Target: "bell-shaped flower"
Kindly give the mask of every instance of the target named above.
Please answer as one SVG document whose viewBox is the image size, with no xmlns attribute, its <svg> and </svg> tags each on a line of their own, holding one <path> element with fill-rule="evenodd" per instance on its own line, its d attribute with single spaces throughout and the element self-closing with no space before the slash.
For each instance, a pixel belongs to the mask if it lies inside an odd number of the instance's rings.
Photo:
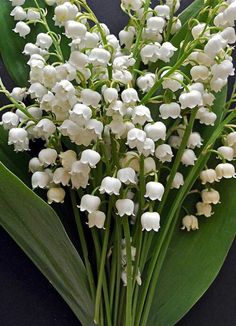
<svg viewBox="0 0 236 326">
<path fill-rule="evenodd" d="M 61 163 L 63 167 L 67 172 L 71 171 L 72 164 L 77 160 L 77 153 L 72 150 L 68 150 L 64 152 L 61 152 L 59 156 L 61 160 Z"/>
<path fill-rule="evenodd" d="M 97 164 L 98 164 L 101 159 L 101 157 L 99 153 L 95 151 L 90 149 L 87 149 L 83 151 L 81 155 L 81 159 L 80 159 L 83 164 L 88 164 L 91 168 L 95 168 Z"/>
<path fill-rule="evenodd" d="M 166 127 L 164 123 L 160 122 L 156 122 L 152 124 L 150 123 L 145 126 L 144 130 L 149 138 L 150 138 L 155 142 L 161 139 L 161 140 L 165 140 L 166 136 Z"/>
<path fill-rule="evenodd" d="M 103 229 L 105 224 L 106 216 L 104 213 L 105 212 L 99 211 L 98 210 L 93 212 L 92 212 L 88 214 L 88 224 L 89 228 L 95 227 L 94 226 L 98 228 L 99 229 Z"/>
<path fill-rule="evenodd" d="M 217 118 L 217 116 L 214 112 L 210 111 L 206 108 L 205 107 L 201 107 L 198 111 L 196 115 L 196 119 L 199 119 L 200 124 L 202 124 L 214 126 L 214 124 Z"/>
<path fill-rule="evenodd" d="M 155 145 L 154 141 L 150 138 L 147 137 L 145 141 L 142 145 L 137 147 L 140 154 L 145 155 L 143 156 L 147 157 L 151 155 L 154 155 L 155 149 Z"/>
<path fill-rule="evenodd" d="M 31 30 L 29 26 L 24 22 L 22 21 L 18 21 L 14 29 L 13 30 L 14 32 L 19 34 L 21 38 L 22 37 L 25 38 L 30 32 Z"/>
<path fill-rule="evenodd" d="M 185 149 L 185 150 L 182 156 L 181 160 L 182 164 L 186 166 L 190 166 L 194 165 L 196 160 L 197 160 L 197 158 L 193 150 L 189 149 Z"/>
<path fill-rule="evenodd" d="M 153 230 L 157 233 L 160 228 L 160 217 L 159 213 L 155 212 L 146 212 L 141 215 L 141 220 L 142 228 L 143 232 L 145 230 L 149 232 L 149 231 Z"/>
<path fill-rule="evenodd" d="M 155 74 L 151 73 L 146 73 L 146 74 L 137 78 L 137 86 L 139 87 L 142 92 L 148 92 L 153 86 L 155 82 L 156 76 Z"/>
<path fill-rule="evenodd" d="M 193 149 L 197 147 L 198 148 L 202 146 L 202 140 L 201 135 L 197 132 L 192 132 L 189 137 L 187 145 L 188 148 Z"/>
<path fill-rule="evenodd" d="M 42 164 L 38 158 L 36 157 L 32 158 L 29 162 L 29 171 L 32 173 L 39 171 L 43 170 L 42 169 Z"/>
<path fill-rule="evenodd" d="M 144 197 L 146 198 L 150 198 L 152 200 L 157 200 L 161 201 L 165 190 L 163 185 L 159 182 L 148 182 L 146 185 L 146 192 Z"/>
<path fill-rule="evenodd" d="M 54 188 L 50 188 L 47 193 L 48 203 L 51 204 L 54 202 L 57 203 L 63 203 L 64 201 L 65 196 L 66 194 L 64 189 L 63 188 L 59 188 L 53 187 Z"/>
<path fill-rule="evenodd" d="M 110 176 L 106 177 L 102 180 L 101 185 L 99 190 L 101 194 L 108 193 L 106 194 L 113 195 L 118 195 L 120 194 L 121 182 L 120 180 L 114 177 L 108 177 Z"/>
<path fill-rule="evenodd" d="M 218 204 L 220 201 L 220 196 L 219 192 L 211 188 L 212 189 L 206 189 L 202 190 L 201 194 L 202 198 L 202 200 L 204 203 L 211 204 Z"/>
<path fill-rule="evenodd" d="M 128 199 L 118 199 L 115 205 L 117 209 L 118 215 L 122 217 L 125 215 L 129 216 L 134 215 L 134 202 L 132 200 Z"/>
<path fill-rule="evenodd" d="M 204 105 L 203 104 L 202 95 L 199 91 L 195 90 L 193 90 L 189 92 L 184 92 L 180 95 L 179 99 L 180 105 L 181 103 L 181 108 L 184 109 L 188 108 L 192 109 L 195 107 Z"/>
<path fill-rule="evenodd" d="M 176 119 L 181 116 L 180 115 L 181 109 L 179 104 L 174 102 L 173 102 L 166 104 L 162 104 L 159 109 L 161 118 L 164 119 L 164 120 L 169 118 Z"/>
<path fill-rule="evenodd" d="M 95 48 L 91 50 L 89 57 L 90 62 L 93 66 L 98 67 L 96 66 L 106 67 L 108 64 L 110 60 L 111 56 L 110 52 L 102 48 Z"/>
<path fill-rule="evenodd" d="M 236 133 L 235 131 L 230 133 L 227 135 L 227 144 L 228 146 L 232 146 L 236 145 Z"/>
<path fill-rule="evenodd" d="M 71 177 L 68 171 L 67 171 L 62 167 L 60 167 L 56 169 L 53 174 L 53 183 L 57 184 L 61 184 L 60 183 L 64 186 L 68 186 L 69 184 L 70 179 Z"/>
<path fill-rule="evenodd" d="M 170 162 L 172 161 L 173 153 L 171 148 L 170 145 L 166 144 L 162 144 L 158 146 L 157 147 L 155 151 L 155 155 L 162 163 L 166 162 Z"/>
<path fill-rule="evenodd" d="M 192 215 L 186 215 L 182 220 L 182 230 L 186 229 L 188 232 L 192 230 L 194 231 L 199 229 L 198 224 L 198 220 L 196 216 Z"/>
<path fill-rule="evenodd" d="M 117 178 L 123 183 L 127 185 L 132 184 L 136 184 L 136 174 L 134 169 L 130 167 L 125 167 L 127 168 L 123 168 L 119 170 L 118 170 L 117 174 Z"/>
<path fill-rule="evenodd" d="M 90 168 L 88 164 L 81 163 L 83 162 L 81 161 L 76 161 L 72 164 L 70 174 L 73 175 L 81 174 L 84 175 L 84 174 L 87 175 L 90 173 Z"/>
<path fill-rule="evenodd" d="M 26 130 L 22 128 L 13 128 L 11 129 L 10 129 L 8 137 L 8 145 L 14 145 L 14 151 L 19 152 L 25 151 L 29 150 L 29 141 L 28 134 Z"/>
<path fill-rule="evenodd" d="M 8 130 L 12 128 L 16 128 L 17 127 L 19 123 L 19 119 L 18 115 L 14 113 L 9 111 L 9 112 L 4 113 L 2 116 L 2 122 L 1 120 L 0 125 L 3 125 L 3 128 L 6 130 Z"/>
<path fill-rule="evenodd" d="M 169 89 L 173 92 L 176 92 L 183 87 L 182 84 L 184 79 L 183 75 L 177 72 L 174 73 L 167 77 L 164 76 L 167 74 L 168 70 L 165 70 L 161 75 L 162 78 L 164 78 L 162 85 L 164 89 Z"/>
<path fill-rule="evenodd" d="M 77 125 L 81 126 L 90 120 L 92 116 L 92 111 L 87 105 L 78 103 L 80 104 L 76 104 L 70 112 L 70 119 L 76 123 Z"/>
<path fill-rule="evenodd" d="M 86 105 L 91 106 L 95 108 L 97 108 L 98 107 L 101 100 L 101 96 L 100 93 L 97 92 L 90 89 L 83 89 L 81 92 L 81 101 Z"/>
<path fill-rule="evenodd" d="M 42 49 L 49 49 L 51 46 L 53 42 L 53 41 L 50 35 L 49 35 L 45 33 L 40 33 L 37 35 L 36 44 L 36 45 L 40 47 Z"/>
<path fill-rule="evenodd" d="M 118 92 L 116 88 L 111 88 L 105 87 L 107 88 L 103 89 L 103 96 L 106 103 L 110 103 L 115 102 L 118 100 Z"/>
<path fill-rule="evenodd" d="M 74 20 L 70 20 L 65 23 L 65 34 L 68 38 L 75 39 L 82 39 L 85 35 L 87 31 L 87 29 L 85 25 L 79 22 L 73 21 Z"/>
<path fill-rule="evenodd" d="M 86 212 L 91 213 L 97 211 L 101 203 L 101 199 L 97 196 L 86 194 L 81 199 L 80 207 L 79 205 L 80 211 L 88 211 Z"/>
<path fill-rule="evenodd" d="M 226 160 L 228 161 L 232 161 L 234 158 L 234 149 L 232 147 L 226 146 L 222 146 L 217 149 L 217 150 L 221 157 L 222 157 Z"/>
<path fill-rule="evenodd" d="M 146 132 L 142 130 L 137 128 L 132 128 L 134 129 L 129 130 L 127 136 L 127 145 L 132 149 L 136 147 L 141 147 L 143 146 L 146 139 Z"/>
<path fill-rule="evenodd" d="M 137 91 L 133 88 L 127 88 L 129 89 L 125 89 L 121 94 L 121 97 L 122 101 L 126 104 L 130 104 L 128 105 L 134 104 L 139 101 L 139 99 Z"/>
<path fill-rule="evenodd" d="M 55 165 L 56 163 L 57 155 L 57 151 L 55 149 L 49 148 L 45 148 L 47 149 L 43 149 L 39 152 L 38 157 L 41 163 L 46 167 L 50 165 Z"/>
<path fill-rule="evenodd" d="M 184 185 L 184 179 L 183 175 L 179 172 L 176 172 L 176 173 L 172 182 L 171 189 L 178 189 L 182 186 Z"/>
<path fill-rule="evenodd" d="M 199 216 L 204 215 L 202 216 L 208 217 L 212 216 L 214 213 L 212 211 L 212 206 L 210 204 L 202 202 L 197 202 L 196 207 L 197 211 L 196 215 Z"/>
<path fill-rule="evenodd" d="M 143 105 L 139 105 L 133 109 L 132 116 L 132 121 L 134 124 L 138 124 L 143 125 L 147 122 L 149 122 L 153 121 L 151 115 L 149 108 Z"/>
<path fill-rule="evenodd" d="M 37 188 L 41 188 L 43 189 L 48 187 L 50 182 L 51 181 L 50 176 L 47 172 L 43 171 L 44 172 L 39 171 L 35 171 L 37 172 L 33 173 L 31 180 L 32 186 L 33 189 Z"/>
<path fill-rule="evenodd" d="M 218 181 L 218 179 L 216 171 L 213 169 L 207 169 L 202 171 L 201 170 L 200 175 L 201 182 L 204 186 L 207 183 L 213 183 Z"/>
<path fill-rule="evenodd" d="M 40 138 L 47 139 L 55 133 L 56 129 L 56 127 L 52 121 L 46 118 L 43 118 L 43 119 L 39 121 L 35 127 L 36 133 L 37 133 L 37 137 Z"/>
<path fill-rule="evenodd" d="M 235 168 L 233 164 L 227 163 L 221 163 L 217 165 L 215 169 L 218 179 L 227 178 L 225 179 L 234 178 L 236 176 L 235 172 Z"/>
</svg>

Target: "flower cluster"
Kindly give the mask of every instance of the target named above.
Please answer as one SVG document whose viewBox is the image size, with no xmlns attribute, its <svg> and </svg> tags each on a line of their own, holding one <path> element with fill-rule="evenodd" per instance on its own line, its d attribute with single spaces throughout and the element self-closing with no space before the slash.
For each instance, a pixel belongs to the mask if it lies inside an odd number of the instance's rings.
<svg viewBox="0 0 236 326">
<path fill-rule="evenodd" d="M 113 212 L 120 217 L 128 216 L 134 225 L 137 220 L 145 231 L 158 231 L 160 226 L 159 201 L 165 203 L 170 189 L 178 189 L 184 185 L 184 172 L 196 164 L 200 150 L 204 144 L 204 137 L 201 133 L 201 125 L 214 126 L 217 120 L 217 114 L 214 109 L 215 96 L 227 83 L 228 77 L 234 75 L 232 56 L 232 46 L 236 40 L 233 24 L 236 17 L 236 1 L 219 1 L 219 5 L 209 9 L 208 23 L 201 21 L 201 17 L 190 22 L 190 41 L 179 44 L 170 41 L 181 27 L 181 20 L 173 15 L 179 9 L 179 1 L 168 1 L 164 4 L 149 9 L 149 1 L 139 0 L 121 0 L 122 9 L 130 15 L 131 21 L 119 34 L 119 38 L 112 34 L 106 24 L 100 24 L 84 0 L 67 1 L 45 0 L 46 5 L 54 6 L 53 23 L 61 29 L 64 38 L 50 30 L 47 21 L 47 12 L 35 2 L 35 8 L 25 8 L 26 0 L 11 0 L 13 8 L 11 14 L 16 22 L 14 31 L 24 38 L 33 31 L 35 23 L 40 25 L 46 30 L 37 34 L 35 43 L 26 43 L 23 53 L 27 56 L 30 71 L 28 88 L 14 88 L 11 93 L 5 92 L 14 105 L 13 109 L 3 114 L 1 123 L 9 133 L 8 145 L 14 145 L 15 151 L 29 151 L 32 142 L 42 138 L 45 147 L 29 163 L 29 169 L 32 173 L 32 187 L 47 189 L 48 202 L 63 203 L 66 194 L 65 187 L 81 191 L 79 210 L 88 213 L 88 227 L 104 228 L 106 217 L 106 198 L 115 198 Z M 201 199 L 196 206 L 196 214 L 208 217 L 213 214 L 212 206 L 220 202 L 220 194 L 211 186 L 223 178 L 231 178 L 236 175 L 232 161 L 236 155 L 236 132 L 232 130 L 223 139 L 218 149 L 208 148 L 208 153 L 214 153 L 221 162 L 214 168 L 207 168 L 200 173 L 201 189 Z M 198 229 L 198 218 L 192 214 L 183 218 L 183 228 L 190 230 Z M 63 51 L 62 42 L 69 43 L 70 53 L 68 57 Z M 27 107 L 23 102 L 26 97 L 30 98 L 33 104 Z"/>
</svg>

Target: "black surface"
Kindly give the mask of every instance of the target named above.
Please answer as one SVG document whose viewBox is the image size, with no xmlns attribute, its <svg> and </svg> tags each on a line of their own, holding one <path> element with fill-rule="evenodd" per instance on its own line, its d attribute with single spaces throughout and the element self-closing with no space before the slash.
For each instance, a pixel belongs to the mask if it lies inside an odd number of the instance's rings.
<svg viewBox="0 0 236 326">
<path fill-rule="evenodd" d="M 0 326 L 80 326 L 73 314 L 54 289 L 8 235 L 0 228 Z M 180 326 L 197 326 L 220 325 L 229 326 L 236 325 L 236 308 L 235 310 L 236 296 L 235 284 L 236 276 L 236 243 L 234 243 L 222 269 L 215 281 L 207 292 L 191 310 L 177 325 Z M 126 24 L 126 16 L 122 14 L 119 8 L 120 0 L 92 0 L 87 1 L 92 5 L 101 21 L 107 23 L 110 28 L 112 33 L 116 33 Z M 0 75 L 10 89 L 13 85 L 1 64 L 0 67 Z M 182 4 L 191 3 L 191 1 L 182 1 Z M 0 96 L 1 104 L 4 102 Z"/>
</svg>

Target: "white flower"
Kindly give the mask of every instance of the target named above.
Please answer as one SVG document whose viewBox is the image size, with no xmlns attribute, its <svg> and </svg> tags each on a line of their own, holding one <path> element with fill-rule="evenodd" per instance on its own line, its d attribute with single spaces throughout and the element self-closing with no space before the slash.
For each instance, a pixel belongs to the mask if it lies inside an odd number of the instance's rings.
<svg viewBox="0 0 236 326">
<path fill-rule="evenodd" d="M 28 55 L 39 54 L 40 50 L 35 44 L 31 43 L 26 43 L 25 47 L 24 48 L 23 54 Z"/>
<path fill-rule="evenodd" d="M 180 113 L 181 109 L 179 104 L 174 102 L 170 102 L 172 103 L 163 104 L 159 107 L 160 115 L 162 119 L 166 119 L 171 118 L 175 119 L 179 117 L 180 117 Z"/>
<path fill-rule="evenodd" d="M 32 173 L 39 171 L 43 170 L 42 169 L 42 165 L 38 158 L 36 157 L 32 158 L 29 162 L 29 171 Z"/>
<path fill-rule="evenodd" d="M 47 90 L 46 87 L 44 87 L 41 83 L 35 82 L 37 83 L 32 83 L 28 90 L 28 92 L 30 95 L 32 99 L 37 99 L 42 100 L 43 96 L 47 94 Z"/>
<path fill-rule="evenodd" d="M 209 204 L 201 202 L 198 202 L 196 205 L 197 212 L 196 216 L 202 215 L 206 217 L 209 217 L 213 215 L 214 213 L 212 211 L 212 206 Z"/>
<path fill-rule="evenodd" d="M 236 36 L 235 29 L 232 27 L 227 27 L 221 32 L 221 36 L 228 42 L 226 43 L 233 44 L 236 42 Z"/>
<path fill-rule="evenodd" d="M 236 132 L 232 132 L 228 134 L 227 137 L 227 142 L 228 146 L 234 146 L 236 143 Z"/>
<path fill-rule="evenodd" d="M 161 74 L 162 79 L 164 77 L 162 84 L 163 88 L 165 89 L 169 89 L 175 92 L 183 87 L 182 84 L 184 79 L 183 75 L 177 72 L 174 73 L 167 77 L 165 77 L 164 76 L 168 73 L 168 69 Z"/>
<path fill-rule="evenodd" d="M 53 174 L 53 182 L 56 184 L 60 184 L 60 183 L 64 186 L 68 186 L 69 184 L 70 179 L 71 177 L 68 171 L 64 170 L 66 169 L 62 167 L 60 167 L 56 169 Z"/>
<path fill-rule="evenodd" d="M 126 152 L 124 157 L 120 160 L 120 165 L 125 168 L 127 167 L 131 167 L 133 169 L 137 172 L 139 171 L 139 157 L 137 153 L 132 151 L 127 151 L 129 152 Z"/>
<path fill-rule="evenodd" d="M 12 6 L 19 6 L 24 5 L 25 1 L 26 0 L 9 0 L 12 4 Z"/>
<path fill-rule="evenodd" d="M 90 172 L 90 168 L 88 164 L 85 164 L 80 161 L 76 161 L 72 164 L 70 174 L 73 175 L 88 175 Z"/>
<path fill-rule="evenodd" d="M 227 42 L 219 33 L 212 36 L 207 43 L 204 48 L 204 52 L 210 57 L 212 57 L 214 58 L 218 53 L 219 52 L 227 45 Z"/>
<path fill-rule="evenodd" d="M 209 111 L 207 108 L 203 107 L 202 107 L 197 111 L 196 118 L 197 119 L 199 119 L 200 124 L 211 125 L 213 126 L 217 118 L 217 115 L 213 112 Z"/>
<path fill-rule="evenodd" d="M 92 133 L 94 138 L 96 139 L 98 137 L 100 138 L 103 131 L 103 125 L 101 121 L 94 119 L 90 119 L 86 125 L 86 129 L 90 130 Z"/>
<path fill-rule="evenodd" d="M 121 0 L 121 2 L 124 7 L 124 8 L 129 9 L 133 9 L 131 10 L 138 11 L 140 8 L 141 10 L 141 8 L 143 4 L 143 0 Z"/>
<path fill-rule="evenodd" d="M 14 113 L 9 111 L 9 112 L 4 113 L 2 116 L 2 122 L 0 124 L 2 124 L 4 129 L 6 130 L 10 130 L 9 129 L 17 127 L 19 123 L 19 119 L 18 115 Z"/>
<path fill-rule="evenodd" d="M 32 8 L 30 8 L 29 10 L 28 8 L 27 15 L 27 20 L 36 21 L 40 20 L 41 17 L 40 12 Z"/>
<path fill-rule="evenodd" d="M 160 215 L 156 212 L 145 212 L 147 213 L 143 213 L 141 217 L 142 230 L 145 230 L 149 232 L 149 231 L 153 230 L 157 233 L 160 228 Z"/>
<path fill-rule="evenodd" d="M 170 15 L 170 10 L 169 6 L 165 5 L 157 5 L 154 9 L 154 10 L 159 17 L 163 17 L 164 18 L 169 19 Z"/>
<path fill-rule="evenodd" d="M 145 140 L 145 142 L 141 145 L 140 145 L 137 147 L 139 152 L 140 153 L 144 155 L 146 157 L 151 156 L 149 155 L 154 155 L 155 149 L 155 145 L 154 141 L 150 138 L 147 137 Z"/>
<path fill-rule="evenodd" d="M 79 70 L 79 68 L 85 68 L 89 61 L 89 59 L 87 55 L 79 51 L 75 51 L 71 52 L 68 63 L 73 66 L 75 68 Z"/>
<path fill-rule="evenodd" d="M 192 28 L 191 32 L 194 39 L 198 39 L 200 37 L 208 37 L 210 36 L 210 32 L 208 29 L 206 32 L 207 27 L 205 23 L 200 23 L 196 25 Z"/>
<path fill-rule="evenodd" d="M 150 31 L 152 33 L 162 33 L 163 31 L 164 26 L 165 28 L 166 23 L 165 19 L 161 18 L 163 17 L 159 17 L 155 16 L 157 17 L 151 17 L 147 19 L 147 26 L 148 32 Z"/>
<path fill-rule="evenodd" d="M 130 167 L 126 167 L 126 168 L 119 169 L 117 173 L 117 178 L 123 183 L 127 185 L 132 184 L 136 184 L 136 174 L 134 169 Z"/>
<path fill-rule="evenodd" d="M 88 164 L 91 168 L 95 168 L 97 164 L 98 164 L 101 159 L 101 157 L 99 153 L 95 151 L 90 149 L 87 149 L 83 151 L 81 155 L 81 162 L 84 164 Z"/>
<path fill-rule="evenodd" d="M 124 45 L 125 45 L 126 49 L 127 47 L 129 50 L 133 43 L 135 34 L 135 30 L 133 26 L 129 26 L 126 30 L 121 30 L 119 33 L 119 38 L 121 46 Z"/>
<path fill-rule="evenodd" d="M 203 81 L 203 82 L 207 80 L 209 76 L 209 71 L 208 67 L 201 65 L 197 65 L 199 66 L 195 66 L 191 68 L 190 73 L 194 81 Z"/>
<path fill-rule="evenodd" d="M 189 149 L 185 149 L 185 150 L 181 159 L 182 164 L 186 166 L 190 166 L 194 165 L 196 160 L 197 160 L 197 158 L 193 150 Z"/>
<path fill-rule="evenodd" d="M 22 128 L 12 128 L 11 130 L 10 128 L 8 139 L 8 145 L 14 145 L 14 150 L 17 152 L 25 151 L 29 150 L 29 143 L 28 134 L 26 130 Z"/>
<path fill-rule="evenodd" d="M 207 183 L 213 183 L 219 180 L 218 179 L 218 178 L 215 170 L 213 169 L 208 169 L 201 171 L 200 174 L 201 183 L 204 185 Z"/>
<path fill-rule="evenodd" d="M 89 228 L 91 228 L 95 226 L 100 229 L 104 228 L 105 221 L 106 217 L 104 213 L 105 212 L 99 211 L 95 211 L 93 212 L 88 214 L 88 223 Z"/>
<path fill-rule="evenodd" d="M 164 42 L 161 46 L 159 50 L 159 59 L 167 63 L 168 62 L 169 62 L 171 58 L 174 54 L 174 52 L 178 50 L 177 48 L 173 46 L 170 42 Z"/>
<path fill-rule="evenodd" d="M 182 138 L 181 137 L 176 135 L 173 135 L 169 138 L 168 142 L 171 147 L 177 149 L 180 147 L 182 140 Z"/>
<path fill-rule="evenodd" d="M 153 44 L 148 44 L 143 47 L 140 52 L 141 57 L 144 64 L 148 64 L 150 62 L 156 62 L 159 58 L 160 54 L 159 52 L 161 45 L 157 42 Z"/>
<path fill-rule="evenodd" d="M 81 101 L 85 104 L 89 106 L 96 107 L 94 108 L 98 107 L 99 103 L 101 100 L 101 95 L 97 92 L 90 89 L 83 89 L 81 93 Z"/>
<path fill-rule="evenodd" d="M 198 148 L 202 146 L 202 140 L 201 135 L 197 132 L 192 132 L 189 137 L 187 145 L 187 147 L 193 149 L 197 147 L 198 147 Z"/>
<path fill-rule="evenodd" d="M 228 9 L 227 7 L 223 13 L 224 19 L 229 22 L 234 22 L 232 21 L 236 20 L 236 5 L 235 1 L 231 1 L 228 7 Z"/>
<path fill-rule="evenodd" d="M 23 8 L 19 6 L 17 6 L 11 11 L 10 15 L 14 17 L 14 20 L 19 21 L 25 20 L 27 16 L 27 14 Z"/>
<path fill-rule="evenodd" d="M 107 103 L 113 103 L 117 101 L 118 99 L 118 93 L 117 89 L 113 88 L 107 88 L 103 89 L 103 95 L 104 99 L 106 102 Z"/>
<path fill-rule="evenodd" d="M 91 50 L 89 57 L 90 62 L 95 66 L 99 66 L 106 67 L 108 64 L 110 60 L 111 56 L 110 52 L 104 49 L 100 48 L 95 48 Z"/>
<path fill-rule="evenodd" d="M 150 90 L 153 86 L 155 82 L 156 76 L 155 74 L 151 73 L 146 73 L 146 74 L 137 78 L 137 86 L 144 92 L 146 92 Z"/>
<path fill-rule="evenodd" d="M 219 192 L 213 189 L 205 189 L 201 192 L 202 200 L 203 202 L 207 204 L 218 204 L 220 201 L 220 196 Z"/>
<path fill-rule="evenodd" d="M 14 32 L 19 34 L 20 36 L 24 38 L 29 34 L 31 30 L 29 26 L 25 23 L 21 21 L 17 22 L 17 23 L 15 27 L 15 29 L 13 29 Z"/>
<path fill-rule="evenodd" d="M 171 29 L 171 33 L 172 35 L 176 33 L 181 29 L 182 25 L 182 23 L 180 19 L 174 19 L 173 22 Z"/>
<path fill-rule="evenodd" d="M 49 174 L 46 172 L 37 171 L 33 173 L 31 181 L 33 189 L 38 188 L 38 187 L 43 189 L 48 187 L 49 184 L 51 180 Z"/>
<path fill-rule="evenodd" d="M 39 152 L 38 157 L 43 166 L 55 165 L 57 157 L 57 151 L 55 149 L 49 148 L 45 148 L 47 149 L 43 149 Z"/>
<path fill-rule="evenodd" d="M 190 90 L 192 91 L 188 92 L 189 93 L 184 92 L 180 95 L 179 100 L 182 109 L 189 108 L 193 109 L 193 108 L 197 106 L 201 106 L 203 104 L 202 99 L 202 95 L 199 91 L 195 90 Z"/>
<path fill-rule="evenodd" d="M 155 161 L 152 157 L 148 157 L 144 159 L 144 172 L 145 174 L 149 174 L 154 171 L 156 170 L 156 165 Z"/>
<path fill-rule="evenodd" d="M 182 186 L 184 185 L 184 178 L 182 174 L 178 172 L 177 171 L 172 182 L 171 189 L 178 189 Z"/>
<path fill-rule="evenodd" d="M 134 128 L 130 130 L 129 129 L 127 136 L 127 143 L 130 148 L 141 147 L 142 147 L 146 139 L 146 135 L 145 131 L 141 130 L 141 129 Z"/>
<path fill-rule="evenodd" d="M 89 213 L 91 213 L 97 211 L 101 203 L 101 199 L 97 196 L 86 194 L 81 198 L 81 202 L 79 207 L 81 212 L 86 211 Z"/>
<path fill-rule="evenodd" d="M 54 15 L 55 24 L 60 26 L 64 25 L 66 21 L 75 19 L 78 13 L 78 8 L 77 6 L 70 3 L 71 2 L 66 2 L 62 4 L 57 6 L 56 5 L 55 12 L 55 17 Z"/>
<path fill-rule="evenodd" d="M 78 103 L 80 104 L 76 104 L 70 112 L 70 119 L 76 123 L 80 126 L 81 126 L 90 120 L 92 116 L 92 111 L 87 105 Z"/>
<path fill-rule="evenodd" d="M 155 142 L 161 139 L 161 140 L 165 140 L 166 136 L 166 127 L 164 123 L 160 122 L 156 122 L 152 124 L 150 123 L 145 126 L 144 130 L 149 138 L 150 138 Z"/>
<path fill-rule="evenodd" d="M 228 161 L 232 161 L 234 158 L 234 149 L 232 147 L 226 146 L 222 146 L 217 149 L 217 150 L 221 156 L 223 156 L 224 159 Z"/>
<path fill-rule="evenodd" d="M 12 90 L 12 92 L 10 94 L 14 99 L 21 102 L 22 100 L 23 102 L 23 100 L 26 95 L 26 88 L 14 87 Z"/>
<path fill-rule="evenodd" d="M 188 232 L 192 230 L 195 231 L 193 230 L 197 230 L 199 229 L 198 225 L 198 221 L 197 217 L 196 217 L 193 215 L 186 215 L 182 220 L 182 230 L 186 229 Z"/>
<path fill-rule="evenodd" d="M 67 150 L 66 152 L 61 152 L 59 156 L 60 157 L 63 168 L 68 172 L 71 171 L 72 164 L 76 161 L 77 157 L 77 156 L 76 152 L 75 152 L 71 150 Z"/>
<path fill-rule="evenodd" d="M 172 161 L 173 153 L 171 148 L 170 145 L 166 144 L 162 144 L 158 146 L 155 151 L 155 155 L 162 163 L 166 162 L 170 162 Z"/>
<path fill-rule="evenodd" d="M 36 44 L 36 45 L 43 49 L 49 49 L 51 46 L 53 42 L 51 37 L 48 34 L 44 33 L 40 33 L 37 35 Z"/>
<path fill-rule="evenodd" d="M 58 203 L 62 203 L 64 202 L 65 194 L 65 190 L 63 188 L 59 188 L 53 187 L 54 188 L 50 188 L 47 193 L 48 201 L 49 204 L 52 204 L 53 202 Z"/>
<path fill-rule="evenodd" d="M 127 104 L 133 104 L 140 100 L 139 99 L 137 91 L 133 88 L 127 88 L 129 89 L 125 89 L 121 94 L 122 101 Z"/>
<path fill-rule="evenodd" d="M 163 185 L 159 182 L 148 182 L 146 185 L 146 192 L 145 196 L 146 198 L 150 198 L 152 200 L 157 200 L 161 201 L 162 199 L 163 193 L 164 195 L 164 190 L 165 190 Z"/>
<path fill-rule="evenodd" d="M 52 121 L 46 118 L 45 118 L 41 120 L 40 120 L 36 126 L 35 127 L 37 134 L 38 138 L 48 139 L 51 135 L 53 135 L 56 130 L 56 127 Z"/>
<path fill-rule="evenodd" d="M 128 199 L 120 199 L 118 200 L 117 200 L 115 205 L 117 209 L 118 213 L 119 216 L 123 217 L 125 215 L 129 216 L 134 215 L 134 202 L 132 200 Z"/>
<path fill-rule="evenodd" d="M 121 181 L 119 179 L 112 177 L 105 177 L 102 181 L 101 185 L 99 190 L 101 194 L 108 193 L 106 194 L 113 195 L 111 194 L 119 195 L 121 186 Z"/>
<path fill-rule="evenodd" d="M 81 172 L 76 174 L 71 175 L 71 181 L 73 190 L 74 188 L 77 189 L 81 188 L 81 187 L 85 189 L 88 185 L 89 181 L 89 174 L 83 173 L 81 169 Z"/>
<path fill-rule="evenodd" d="M 139 105 L 133 109 L 132 116 L 132 121 L 134 124 L 138 124 L 143 125 L 147 122 L 149 122 L 153 121 L 151 115 L 149 108 L 143 105 Z"/>
<path fill-rule="evenodd" d="M 222 62 L 218 64 L 214 64 L 211 68 L 211 71 L 214 79 L 220 78 L 221 79 L 226 79 L 230 76 L 233 76 L 234 74 L 234 67 L 232 61 L 228 60 L 223 60 Z"/>
<path fill-rule="evenodd" d="M 235 177 L 235 168 L 233 164 L 227 163 L 221 163 L 217 165 L 215 169 L 218 179 L 224 178 L 228 179 L 229 178 Z"/>
<path fill-rule="evenodd" d="M 222 89 L 227 83 L 227 78 L 224 79 L 220 78 L 215 78 L 213 77 L 210 82 L 210 87 L 211 91 L 213 91 L 217 93 L 222 90 Z"/>
<path fill-rule="evenodd" d="M 87 31 L 87 29 L 85 25 L 79 22 L 73 21 L 74 20 L 70 20 L 65 23 L 65 34 L 68 38 L 75 39 L 80 39 L 84 37 Z"/>
</svg>

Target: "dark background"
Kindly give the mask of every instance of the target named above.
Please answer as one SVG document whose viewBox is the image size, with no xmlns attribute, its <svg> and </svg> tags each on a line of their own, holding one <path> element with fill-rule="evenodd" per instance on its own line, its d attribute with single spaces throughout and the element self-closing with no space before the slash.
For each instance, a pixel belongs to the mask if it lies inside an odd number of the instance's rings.
<svg viewBox="0 0 236 326">
<path fill-rule="evenodd" d="M 8 235 L 4 230 L 0 228 L 0 326 L 78 326 L 79 324 L 73 314 L 59 295 Z M 180 326 L 197 326 L 220 325 L 229 326 L 236 325 L 236 292 L 235 288 L 236 272 L 236 242 L 232 247 L 221 271 L 216 279 L 207 292 L 190 311 L 177 325 Z M 88 3 L 93 7 L 101 21 L 105 22 L 110 28 L 112 33 L 116 34 L 126 23 L 126 16 L 120 11 L 119 6 L 120 0 L 88 0 Z M 1 62 L 0 63 L 0 74 L 9 90 L 13 85 Z M 183 7 L 192 2 L 182 0 Z M 1 104 L 4 102 L 1 97 Z"/>
</svg>

